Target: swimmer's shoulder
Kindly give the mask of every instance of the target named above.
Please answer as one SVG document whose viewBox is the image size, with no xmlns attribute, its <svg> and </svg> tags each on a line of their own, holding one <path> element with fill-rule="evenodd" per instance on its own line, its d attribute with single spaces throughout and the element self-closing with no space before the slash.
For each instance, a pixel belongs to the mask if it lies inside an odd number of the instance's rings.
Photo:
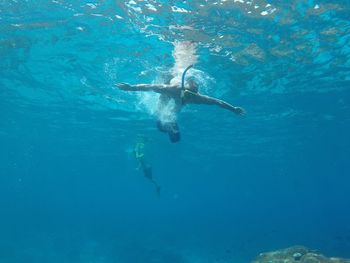
<svg viewBox="0 0 350 263">
<path fill-rule="evenodd" d="M 180 89 L 181 87 L 181 85 L 179 84 L 166 84 L 165 86 L 170 89 Z"/>
<path fill-rule="evenodd" d="M 163 91 L 165 91 L 170 95 L 174 96 L 175 95 L 179 95 L 181 93 L 181 89 L 180 85 L 176 84 L 168 84 L 164 85 L 164 87 Z"/>
</svg>

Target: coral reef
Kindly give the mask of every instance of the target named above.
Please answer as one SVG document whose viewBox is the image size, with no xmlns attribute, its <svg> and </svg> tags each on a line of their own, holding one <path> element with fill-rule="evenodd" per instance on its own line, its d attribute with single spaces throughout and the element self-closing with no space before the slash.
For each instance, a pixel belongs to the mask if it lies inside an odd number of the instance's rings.
<svg viewBox="0 0 350 263">
<path fill-rule="evenodd" d="M 302 246 L 295 246 L 288 248 L 270 252 L 262 253 L 251 263 L 350 263 L 350 259 L 346 259 L 330 257 L 327 257 L 318 252 L 319 251 L 312 250 Z"/>
</svg>

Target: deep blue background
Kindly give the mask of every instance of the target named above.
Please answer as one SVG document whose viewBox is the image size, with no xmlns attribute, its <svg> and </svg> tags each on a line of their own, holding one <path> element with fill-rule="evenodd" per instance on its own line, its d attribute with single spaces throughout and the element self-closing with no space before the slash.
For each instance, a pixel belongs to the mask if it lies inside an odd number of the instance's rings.
<svg viewBox="0 0 350 263">
<path fill-rule="evenodd" d="M 190 106 L 178 117 L 183 139 L 179 144 L 171 144 L 165 136 L 157 131 L 153 117 L 137 105 L 140 97 L 115 90 L 112 83 L 127 81 L 132 83 L 151 82 L 172 66 L 172 40 L 191 40 L 191 35 L 171 34 L 158 28 L 142 30 L 146 18 L 129 12 L 123 2 L 100 2 L 93 10 L 83 1 L 72 3 L 61 1 L 49 3 L 8 1 L 1 4 L 0 77 L 0 262 L 214 262 L 250 262 L 258 253 L 298 244 L 317 249 L 330 256 L 350 257 L 350 141 L 349 38 L 348 7 L 337 8 L 326 4 L 340 4 L 335 1 L 319 3 L 324 11 L 313 16 L 308 13 L 316 3 L 308 1 L 278 7 L 276 15 L 270 19 L 245 16 L 243 9 L 207 9 L 213 20 L 209 22 L 199 15 L 186 16 L 164 13 L 154 15 L 158 24 L 166 25 L 178 23 L 201 27 L 209 37 L 226 34 L 234 38 L 238 47 L 202 38 L 198 48 L 199 60 L 196 67 L 215 80 L 202 91 L 246 108 L 248 115 L 240 118 L 218 108 L 207 106 Z M 139 134 L 148 138 L 147 157 L 162 188 L 161 198 L 157 198 L 153 186 L 143 177 L 131 153 Z M 257 44 L 265 54 L 264 59 L 242 52 L 251 42 Z M 220 33 L 222 22 L 214 19 L 226 19 L 237 14 L 237 25 Z M 242 60 L 234 62 L 222 55 L 228 50 Z M 293 24 L 281 24 L 283 14 L 294 19 Z M 223 51 L 217 54 L 209 48 L 222 44 Z M 262 32 L 255 36 L 247 32 L 252 27 Z M 310 49 L 296 49 L 297 44 L 309 45 Z M 323 33 L 328 28 L 338 29 L 335 33 Z M 289 37 L 304 30 L 302 37 Z M 276 49 L 282 50 L 288 55 L 278 55 Z M 114 15 L 124 16 L 124 20 L 116 19 Z M 160 33 L 167 41 L 159 40 Z M 90 15 L 101 12 L 104 16 Z"/>
</svg>

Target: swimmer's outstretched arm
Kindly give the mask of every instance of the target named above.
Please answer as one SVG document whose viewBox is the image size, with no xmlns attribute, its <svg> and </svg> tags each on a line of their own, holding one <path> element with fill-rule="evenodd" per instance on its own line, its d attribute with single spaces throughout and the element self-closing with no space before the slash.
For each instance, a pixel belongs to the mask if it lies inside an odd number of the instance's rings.
<svg viewBox="0 0 350 263">
<path fill-rule="evenodd" d="M 159 93 L 162 93 L 167 90 L 173 88 L 173 86 L 164 84 L 143 84 L 131 85 L 127 83 L 117 83 L 116 85 L 119 89 L 127 91 L 151 91 Z"/>
<path fill-rule="evenodd" d="M 196 103 L 200 104 L 215 105 L 216 105 L 222 108 L 226 109 L 239 115 L 245 115 L 246 113 L 246 112 L 243 108 L 234 106 L 222 100 L 221 100 L 211 97 L 203 95 L 197 94 L 196 99 Z"/>
</svg>

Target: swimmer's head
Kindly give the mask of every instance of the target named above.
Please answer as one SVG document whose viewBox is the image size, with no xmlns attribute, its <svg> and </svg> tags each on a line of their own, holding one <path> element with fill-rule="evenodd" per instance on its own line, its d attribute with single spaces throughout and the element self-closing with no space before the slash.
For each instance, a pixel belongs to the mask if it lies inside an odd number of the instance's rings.
<svg viewBox="0 0 350 263">
<path fill-rule="evenodd" d="M 192 78 L 189 78 L 187 81 L 187 89 L 188 89 L 193 92 L 198 93 L 198 85 L 196 81 Z"/>
</svg>

